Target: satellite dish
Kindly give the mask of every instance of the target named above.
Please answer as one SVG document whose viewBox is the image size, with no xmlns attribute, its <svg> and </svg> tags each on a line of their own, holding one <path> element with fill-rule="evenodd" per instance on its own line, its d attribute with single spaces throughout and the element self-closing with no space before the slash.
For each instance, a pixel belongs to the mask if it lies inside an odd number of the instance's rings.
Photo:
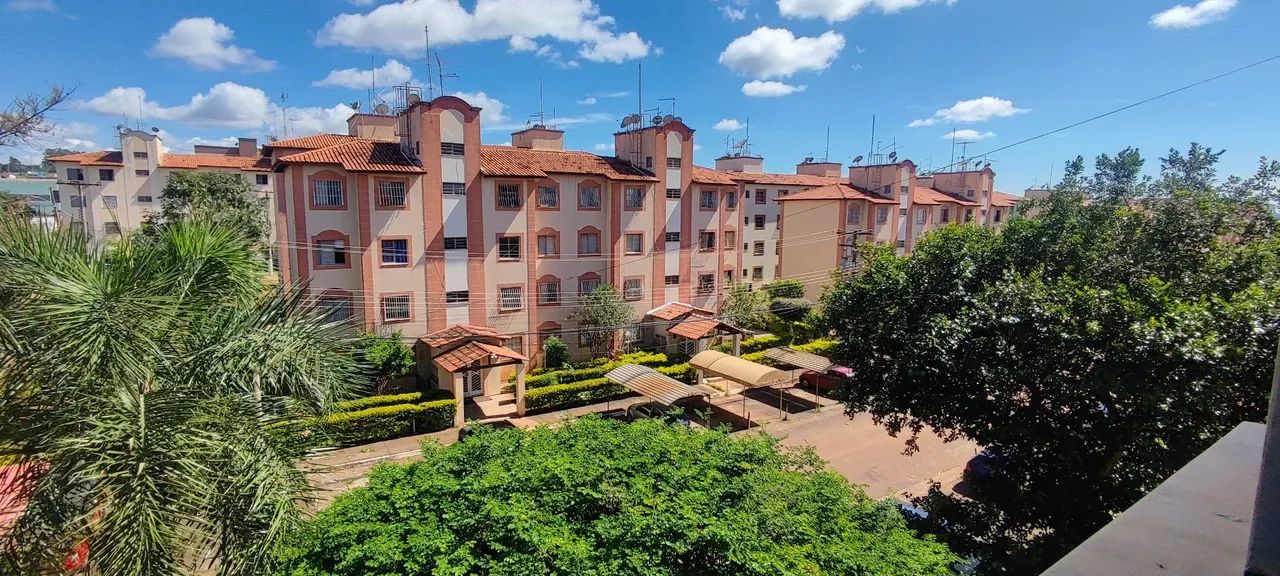
<svg viewBox="0 0 1280 576">
<path fill-rule="evenodd" d="M 804 158 L 804 163 L 812 163 L 814 159 L 812 156 L 809 156 Z"/>
<path fill-rule="evenodd" d="M 410 105 L 415 104 L 421 101 L 421 98 L 419 94 L 409 94 L 406 99 Z"/>
<path fill-rule="evenodd" d="M 975 168 L 980 167 L 982 163 L 982 160 L 977 160 L 974 162 Z"/>
<path fill-rule="evenodd" d="M 667 115 L 662 118 L 662 122 L 665 124 L 666 123 L 674 122 L 676 118 L 672 115 Z"/>
<path fill-rule="evenodd" d="M 114 128 L 119 131 L 124 131 L 127 127 L 123 124 L 117 124 Z"/>
<path fill-rule="evenodd" d="M 660 125 L 663 123 L 663 119 L 660 115 L 658 116 L 654 116 L 652 120 L 652 124 L 656 125 Z"/>
<path fill-rule="evenodd" d="M 855 165 L 860 163 L 864 158 L 863 156 L 859 155 L 860 156 L 856 156 L 853 160 L 853 162 Z"/>
<path fill-rule="evenodd" d="M 674 121 L 678 122 L 683 123 L 682 117 L 676 116 L 675 118 L 674 116 Z"/>
<path fill-rule="evenodd" d="M 161 130 L 157 127 L 152 127 L 151 130 L 154 133 L 158 134 L 160 131 Z"/>
<path fill-rule="evenodd" d="M 386 115 L 390 113 L 390 108 L 384 103 L 379 103 L 374 107 L 374 112 L 380 115 Z"/>
<path fill-rule="evenodd" d="M 358 112 L 360 110 L 361 106 L 361 102 L 359 101 L 353 101 L 350 106 L 353 110 Z"/>
<path fill-rule="evenodd" d="M 895 160 L 897 158 L 897 154 L 896 151 L 894 152 L 890 152 L 888 156 L 888 157 L 891 162 Z"/>
<path fill-rule="evenodd" d="M 991 166 L 991 162 L 986 162 L 984 166 L 984 168 L 990 168 Z"/>
</svg>

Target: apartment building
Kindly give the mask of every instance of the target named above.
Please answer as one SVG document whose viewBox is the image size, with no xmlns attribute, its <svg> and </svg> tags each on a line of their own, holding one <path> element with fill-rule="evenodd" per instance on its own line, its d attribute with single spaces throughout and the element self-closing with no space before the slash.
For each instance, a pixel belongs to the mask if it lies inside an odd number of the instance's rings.
<svg viewBox="0 0 1280 576">
<path fill-rule="evenodd" d="M 910 253 L 924 233 L 953 222 L 975 222 L 996 229 L 1006 223 L 1020 197 L 994 190 L 995 175 L 989 166 L 969 171 L 939 172 L 919 177 L 916 165 L 908 159 L 897 163 L 850 167 L 847 181 L 815 188 L 780 198 L 780 228 L 787 232 L 780 235 L 780 272 L 783 277 L 802 281 L 806 288 L 806 298 L 816 301 L 830 281 L 833 272 L 850 269 L 856 264 L 856 243 L 896 244 L 900 253 Z"/>
<path fill-rule="evenodd" d="M 55 202 L 60 204 L 59 219 L 62 223 L 84 231 L 92 240 L 107 241 L 140 226 L 150 211 L 158 209 L 169 174 L 179 171 L 219 171 L 240 174 L 271 204 L 273 200 L 271 193 L 273 177 L 268 159 L 260 156 L 255 138 L 241 138 L 236 146 L 195 146 L 193 154 L 168 153 L 161 138 L 155 133 L 129 129 L 119 132 L 120 149 L 70 154 L 51 158 L 58 178 L 58 191 Z"/>
</svg>

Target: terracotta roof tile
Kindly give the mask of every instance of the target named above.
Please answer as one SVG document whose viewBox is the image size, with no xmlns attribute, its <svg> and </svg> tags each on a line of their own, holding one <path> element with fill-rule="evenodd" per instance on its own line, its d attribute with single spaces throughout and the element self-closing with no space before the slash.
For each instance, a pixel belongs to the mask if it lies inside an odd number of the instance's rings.
<svg viewBox="0 0 1280 576">
<path fill-rule="evenodd" d="M 273 141 L 265 144 L 266 147 L 281 148 L 294 148 L 307 150 L 311 150 L 328 147 L 351 142 L 361 138 L 353 136 L 341 134 L 331 134 L 323 133 L 306 136 Z"/>
<path fill-rule="evenodd" d="M 49 158 L 49 160 L 54 161 L 74 162 L 82 165 L 123 166 L 123 154 L 119 151 L 93 151 L 63 155 Z"/>
<path fill-rule="evenodd" d="M 271 167 L 269 158 L 253 156 L 249 157 L 203 154 L 178 154 L 166 153 L 161 159 L 160 168 L 186 169 L 205 168 L 232 168 L 249 171 L 270 171 Z"/>
<path fill-rule="evenodd" d="M 449 372 L 455 372 L 470 365 L 478 360 L 485 359 L 492 355 L 527 362 L 527 358 L 507 348 L 478 342 L 469 342 L 450 351 L 435 357 L 434 362 Z"/>
<path fill-rule="evenodd" d="M 693 182 L 705 184 L 736 185 L 741 182 L 764 185 L 799 186 L 813 187 L 846 182 L 843 178 L 801 174 L 756 173 L 725 171 L 699 166 L 694 166 L 692 178 Z"/>
<path fill-rule="evenodd" d="M 883 196 L 872 194 L 845 183 L 827 185 L 813 188 L 778 198 L 778 202 L 808 200 L 836 200 L 841 199 L 862 200 L 878 204 L 894 204 L 898 201 Z"/>
<path fill-rule="evenodd" d="M 433 348 L 438 348 L 468 337 L 488 337 L 503 340 L 511 337 L 488 327 L 460 324 L 421 337 L 420 340 Z"/>
<path fill-rule="evenodd" d="M 687 304 L 673 301 L 665 304 L 646 313 L 647 316 L 652 316 L 664 320 L 670 321 L 692 312 L 698 312 L 710 315 L 714 312 Z"/>
<path fill-rule="evenodd" d="M 976 207 L 980 205 L 977 201 L 970 200 L 958 195 L 951 194 L 929 187 L 917 187 L 915 190 L 915 201 L 917 204 L 930 205 L 937 205 L 943 203 L 952 203 L 964 206 Z"/>
<path fill-rule="evenodd" d="M 739 332 L 737 328 L 713 318 L 707 318 L 702 316 L 694 315 L 667 329 L 668 333 L 694 340 L 705 338 L 714 335 L 723 328 L 730 331 Z"/>
<path fill-rule="evenodd" d="M 737 185 L 737 181 L 734 178 L 734 173 L 712 169 L 694 165 L 692 172 L 692 181 L 695 183 L 721 185 Z"/>
<path fill-rule="evenodd" d="M 279 157 L 278 162 L 300 164 L 308 163 L 341 165 L 344 170 L 351 172 L 380 172 L 421 173 L 426 172 L 406 156 L 398 143 L 377 141 L 366 139 L 354 139 L 348 142 L 324 148 L 315 149 Z"/>
<path fill-rule="evenodd" d="M 1004 207 L 1010 207 L 1014 206 L 1020 201 L 1024 200 L 1024 197 L 997 191 L 993 191 L 991 201 L 991 206 Z"/>
<path fill-rule="evenodd" d="M 655 177 L 647 171 L 637 168 L 618 158 L 601 156 L 585 152 L 573 151 L 535 150 L 505 146 L 481 145 L 480 150 L 481 172 L 487 176 L 500 176 L 541 178 L 555 173 L 596 175 L 615 180 L 656 181 Z"/>
</svg>

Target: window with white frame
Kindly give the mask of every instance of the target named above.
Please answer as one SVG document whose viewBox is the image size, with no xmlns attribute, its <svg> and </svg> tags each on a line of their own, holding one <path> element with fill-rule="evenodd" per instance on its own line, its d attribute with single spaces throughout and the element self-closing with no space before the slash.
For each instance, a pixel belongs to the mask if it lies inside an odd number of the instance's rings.
<svg viewBox="0 0 1280 576">
<path fill-rule="evenodd" d="M 350 319 L 352 315 L 351 298 L 344 296 L 322 296 L 317 303 L 317 307 L 321 316 L 330 321 L 344 321 Z"/>
<path fill-rule="evenodd" d="M 643 280 L 639 278 L 630 278 L 624 280 L 623 287 L 623 295 L 626 300 L 638 300 L 642 298 L 643 288 Z"/>
<path fill-rule="evenodd" d="M 447 156 L 465 156 L 465 145 L 461 143 L 453 143 L 441 142 L 441 154 Z"/>
<path fill-rule="evenodd" d="M 941 208 L 941 215 L 940 220 L 942 223 L 946 223 L 950 222 L 950 208 Z"/>
<path fill-rule="evenodd" d="M 377 181 L 377 202 L 379 207 L 404 207 L 406 204 L 406 194 L 405 183 L 401 181 Z"/>
<path fill-rule="evenodd" d="M 102 197 L 106 208 L 114 209 L 118 207 L 118 197 L 114 195 L 103 195 Z"/>
<path fill-rule="evenodd" d="M 499 184 L 497 187 L 497 207 L 505 209 L 519 209 L 522 205 L 520 186 L 516 184 Z"/>
<path fill-rule="evenodd" d="M 625 236 L 625 252 L 628 254 L 643 254 L 643 233 L 627 233 Z"/>
<path fill-rule="evenodd" d="M 697 291 L 698 294 L 709 294 L 713 292 L 715 287 L 715 275 L 711 273 L 700 273 L 698 278 Z"/>
<path fill-rule="evenodd" d="M 258 185 L 269 185 L 269 176 L 266 174 L 256 174 L 255 177 L 255 183 Z"/>
<path fill-rule="evenodd" d="M 559 237 L 555 235 L 539 235 L 537 238 L 537 245 L 538 255 L 542 257 L 554 257 L 559 255 Z"/>
<path fill-rule="evenodd" d="M 502 287 L 499 291 L 499 306 L 500 310 L 517 310 L 523 308 L 523 294 L 522 287 Z"/>
<path fill-rule="evenodd" d="M 73 181 L 84 181 L 84 174 L 82 168 L 68 168 L 66 171 L 67 179 Z"/>
<path fill-rule="evenodd" d="M 342 182 L 338 180 L 316 180 L 312 182 L 312 201 L 315 206 L 320 207 L 340 207 L 344 205 L 344 198 L 342 186 Z"/>
<path fill-rule="evenodd" d="M 596 187 L 583 187 L 579 189 L 579 209 L 600 209 L 600 189 Z"/>
<path fill-rule="evenodd" d="M 581 255 L 595 255 L 600 254 L 600 235 L 596 232 L 583 232 L 579 234 L 579 248 L 578 253 Z"/>
<path fill-rule="evenodd" d="M 917 208 L 916 213 L 915 223 L 918 225 L 924 225 L 927 220 L 927 208 Z"/>
<path fill-rule="evenodd" d="M 716 233 L 705 231 L 700 233 L 699 246 L 700 250 L 707 251 L 715 250 Z"/>
<path fill-rule="evenodd" d="M 518 260 L 521 256 L 521 238 L 517 236 L 504 236 L 498 238 L 498 258 L 501 260 Z"/>
<path fill-rule="evenodd" d="M 862 213 L 861 215 L 862 208 L 861 204 L 850 204 L 847 209 L 846 216 L 846 224 L 858 226 L 862 224 Z"/>
<path fill-rule="evenodd" d="M 763 279 L 763 267 L 757 266 L 752 268 L 751 276 L 753 281 L 759 281 Z"/>
<path fill-rule="evenodd" d="M 765 243 L 762 241 L 754 241 L 752 252 L 753 256 L 763 256 L 765 252 Z"/>
<path fill-rule="evenodd" d="M 380 242 L 381 263 L 385 265 L 405 265 L 409 263 L 408 244 L 408 239 L 383 239 Z"/>
<path fill-rule="evenodd" d="M 644 209 L 644 202 L 645 192 L 643 188 L 627 188 L 625 191 L 625 208 L 633 210 Z"/>
<path fill-rule="evenodd" d="M 666 199 L 679 199 L 681 196 L 681 190 L 678 188 L 666 188 Z"/>
<path fill-rule="evenodd" d="M 677 157 L 669 157 L 666 161 L 666 166 L 669 168 L 680 168 L 682 164 L 681 158 Z"/>
<path fill-rule="evenodd" d="M 736 245 L 736 231 L 723 231 L 724 238 L 723 247 L 725 250 L 729 250 L 733 249 Z"/>
<path fill-rule="evenodd" d="M 460 236 L 456 237 L 444 237 L 444 250 L 451 250 L 468 249 L 468 239 L 464 236 Z"/>
<path fill-rule="evenodd" d="M 337 266 L 346 264 L 347 260 L 346 245 L 344 240 L 320 240 L 316 242 L 317 256 L 317 264 L 323 266 Z"/>
<path fill-rule="evenodd" d="M 664 278 L 664 286 L 674 286 L 679 285 L 680 279 L 679 275 L 666 275 Z"/>
<path fill-rule="evenodd" d="M 83 197 L 79 195 L 70 195 L 70 204 L 72 208 L 83 208 Z"/>
<path fill-rule="evenodd" d="M 99 181 L 114 181 L 114 169 L 99 169 Z"/>
<path fill-rule="evenodd" d="M 460 291 L 449 291 L 445 293 L 445 300 L 446 304 L 450 304 L 467 303 L 469 300 L 469 290 L 462 290 Z"/>
<path fill-rule="evenodd" d="M 466 188 L 465 183 L 457 182 L 442 182 L 442 193 L 445 195 L 466 195 Z"/>
<path fill-rule="evenodd" d="M 883 224 L 887 223 L 890 208 L 882 206 L 877 208 L 876 223 L 879 224 Z"/>
<path fill-rule="evenodd" d="M 737 205 L 737 195 L 736 191 L 730 191 L 725 194 L 725 198 L 726 208 L 730 210 L 736 209 Z"/>
<path fill-rule="evenodd" d="M 560 289 L 561 285 L 558 279 L 553 281 L 543 281 L 538 284 L 538 303 L 541 305 L 557 305 L 561 302 Z"/>
<path fill-rule="evenodd" d="M 703 189 L 704 190 L 700 190 L 700 201 L 699 205 L 701 209 L 715 209 L 716 205 L 716 191 Z"/>
<path fill-rule="evenodd" d="M 666 232 L 664 235 L 665 242 L 672 243 L 676 243 L 680 242 L 680 232 Z"/>
<path fill-rule="evenodd" d="M 767 199 L 767 189 L 755 189 L 755 204 L 765 204 Z"/>
<path fill-rule="evenodd" d="M 754 228 L 757 230 L 761 230 L 765 228 L 765 222 L 766 220 L 764 215 L 755 215 L 754 218 Z"/>
<path fill-rule="evenodd" d="M 601 286 L 601 280 L 598 278 L 579 279 L 579 298 L 583 297 L 590 294 Z"/>
<path fill-rule="evenodd" d="M 558 188 L 551 186 L 541 186 L 537 188 L 537 202 L 539 208 L 559 208 L 559 192 Z"/>
<path fill-rule="evenodd" d="M 401 321 L 406 321 L 411 319 L 412 315 L 412 301 L 410 295 L 405 294 L 403 295 L 389 295 L 381 297 L 381 307 L 384 322 Z"/>
</svg>

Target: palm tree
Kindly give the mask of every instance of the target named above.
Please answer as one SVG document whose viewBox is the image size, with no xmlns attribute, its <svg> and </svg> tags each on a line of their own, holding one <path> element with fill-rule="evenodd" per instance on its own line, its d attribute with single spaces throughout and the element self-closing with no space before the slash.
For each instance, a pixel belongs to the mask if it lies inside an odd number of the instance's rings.
<svg viewBox="0 0 1280 576">
<path fill-rule="evenodd" d="M 354 334 L 346 326 L 322 319 L 297 290 L 265 286 L 261 263 L 245 236 L 230 227 L 191 220 L 169 223 L 157 234 L 127 236 L 108 248 L 87 242 L 70 230 L 45 231 L 14 219 L 0 219 L 0 456 L 22 471 L 14 486 L 27 506 L 10 530 L 0 530 L 0 543 L 8 565 L 0 564 L 0 573 L 56 574 L 68 550 L 88 545 L 88 573 L 125 576 L 162 575 L 208 570 L 227 576 L 264 573 L 275 545 L 298 525 L 311 496 L 307 480 L 297 466 L 299 455 L 266 433 L 263 426 L 288 414 L 323 413 L 335 401 L 350 396 L 362 373 L 353 356 Z"/>
</svg>

